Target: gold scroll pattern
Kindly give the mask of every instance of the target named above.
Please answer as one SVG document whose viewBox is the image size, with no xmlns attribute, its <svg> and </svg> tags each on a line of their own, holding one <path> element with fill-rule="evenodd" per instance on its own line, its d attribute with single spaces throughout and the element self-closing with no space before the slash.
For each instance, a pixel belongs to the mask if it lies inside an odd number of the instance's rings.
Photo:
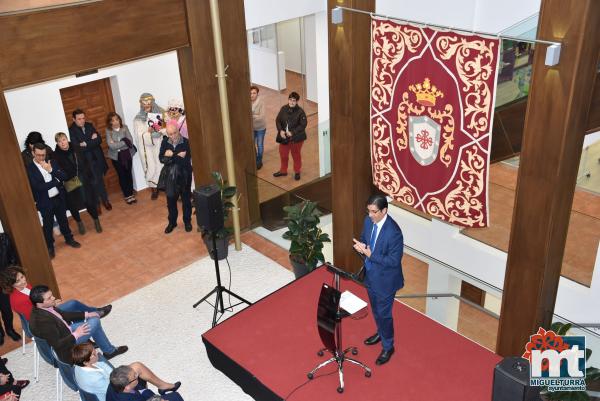
<svg viewBox="0 0 600 401">
<path fill-rule="evenodd" d="M 401 26 L 387 22 L 381 22 L 375 18 L 372 22 L 372 72 L 371 83 L 372 81 L 371 94 L 372 104 L 376 104 L 379 111 L 390 104 L 394 81 L 396 75 L 395 70 L 397 66 L 403 58 L 406 51 L 414 53 L 424 40 L 422 32 L 419 29 L 408 26 Z"/>
<path fill-rule="evenodd" d="M 402 97 L 402 101 L 399 103 L 397 111 L 398 118 L 396 130 L 398 137 L 396 144 L 398 150 L 400 151 L 407 148 L 408 144 L 408 121 L 410 115 L 420 116 L 425 110 L 425 106 L 413 103 L 409 101 L 409 96 L 408 92 L 403 92 Z"/>
<path fill-rule="evenodd" d="M 481 40 L 469 40 L 463 37 L 449 35 L 439 36 L 435 43 L 442 59 L 449 60 L 455 56 L 455 63 L 459 78 L 462 83 L 461 90 L 466 94 L 465 99 L 464 117 L 468 128 L 471 129 L 475 138 L 487 133 L 489 128 L 492 94 L 488 81 L 492 75 L 497 62 L 494 47 L 496 42 Z"/>
<path fill-rule="evenodd" d="M 449 222 L 471 227 L 484 227 L 486 223 L 483 203 L 479 198 L 483 192 L 485 187 L 485 176 L 486 159 L 479 154 L 478 147 L 474 145 L 469 149 L 466 150 L 466 159 L 461 160 L 458 178 L 453 189 L 447 193 L 444 200 L 434 196 L 430 197 L 426 205 L 426 211 L 430 214 L 441 219 Z"/>
<path fill-rule="evenodd" d="M 439 154 L 440 161 L 448 168 L 452 162 L 452 158 L 448 151 L 454 149 L 454 143 L 453 145 L 455 123 L 452 115 L 453 111 L 453 106 L 450 104 L 446 104 L 443 111 L 434 109 L 428 106 L 428 113 L 431 118 L 439 123 L 442 128 L 442 134 L 443 144 L 440 149 Z"/>
<path fill-rule="evenodd" d="M 391 135 L 385 131 L 389 128 L 382 117 L 377 117 L 372 123 L 372 135 L 373 141 L 372 145 L 373 163 L 373 180 L 374 184 L 383 191 L 389 194 L 394 198 L 411 206 L 415 204 L 415 195 L 410 187 L 402 185 L 401 180 L 395 168 L 394 159 L 392 155 L 391 142 Z"/>
</svg>

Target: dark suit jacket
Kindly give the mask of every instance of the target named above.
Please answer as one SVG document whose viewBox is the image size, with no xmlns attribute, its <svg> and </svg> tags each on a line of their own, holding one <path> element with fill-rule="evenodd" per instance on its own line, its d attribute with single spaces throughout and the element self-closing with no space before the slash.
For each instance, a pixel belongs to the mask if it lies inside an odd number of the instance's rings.
<svg viewBox="0 0 600 401">
<path fill-rule="evenodd" d="M 48 195 L 48 190 L 54 187 L 58 188 L 60 198 L 64 199 L 66 195 L 62 182 L 66 179 L 64 172 L 59 167 L 55 160 L 50 160 L 52 168 L 51 174 L 53 178 L 50 182 L 46 183 L 42 174 L 39 170 L 35 162 L 29 164 L 26 168 L 34 199 L 36 203 L 37 209 L 41 211 L 51 207 L 52 205 L 51 201 Z"/>
<path fill-rule="evenodd" d="M 374 250 L 369 258 L 365 259 L 365 264 L 371 263 L 365 278 L 365 283 L 369 288 L 377 293 L 384 295 L 388 295 L 396 292 L 404 286 L 404 281 L 401 261 L 403 254 L 403 237 L 401 229 L 388 213 L 385 223 L 378 235 Z M 370 240 L 373 224 L 370 218 L 366 216 L 363 226 L 363 230 L 360 237 L 360 241 L 368 245 Z"/>
<path fill-rule="evenodd" d="M 80 148 L 82 153 L 89 163 L 93 170 L 102 174 L 102 175 L 106 174 L 108 168 L 101 145 L 102 141 L 102 137 L 91 123 L 86 122 L 84 126 L 85 134 L 83 130 L 74 123 L 69 128 L 69 133 L 71 141 L 77 151 L 81 142 L 86 142 L 86 146 Z M 96 138 L 92 139 L 94 133 L 98 134 Z"/>
<path fill-rule="evenodd" d="M 106 401 L 145 401 L 152 397 L 154 394 L 151 390 L 145 389 L 139 389 L 139 391 L 135 393 L 118 393 L 114 390 L 110 384 L 109 385 L 107 391 Z M 165 395 L 161 396 L 162 399 L 169 401 L 184 401 L 180 394 L 176 392 L 172 392 Z"/>
<path fill-rule="evenodd" d="M 68 327 L 59 319 L 51 313 L 35 306 L 32 310 L 29 323 L 32 334 L 45 340 L 55 351 L 60 360 L 66 363 L 73 364 L 71 352 L 76 342 L 75 338 Z M 85 312 L 66 312 L 55 309 L 63 318 L 69 324 L 75 321 L 80 321 L 85 319 Z"/>
</svg>

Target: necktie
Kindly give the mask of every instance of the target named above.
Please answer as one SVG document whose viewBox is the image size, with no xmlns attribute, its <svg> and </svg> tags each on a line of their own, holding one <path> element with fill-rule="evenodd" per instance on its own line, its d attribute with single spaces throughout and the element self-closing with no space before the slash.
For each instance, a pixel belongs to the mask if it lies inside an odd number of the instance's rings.
<svg viewBox="0 0 600 401">
<path fill-rule="evenodd" d="M 377 234 L 377 229 L 378 229 L 376 224 L 374 224 L 370 239 L 369 246 L 369 247 L 372 253 L 374 250 Z"/>
</svg>

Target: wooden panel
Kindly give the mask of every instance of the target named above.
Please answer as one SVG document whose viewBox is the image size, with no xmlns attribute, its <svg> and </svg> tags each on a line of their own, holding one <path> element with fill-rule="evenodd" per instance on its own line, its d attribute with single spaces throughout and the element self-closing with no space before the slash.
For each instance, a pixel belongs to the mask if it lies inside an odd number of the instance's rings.
<svg viewBox="0 0 600 401">
<path fill-rule="evenodd" d="M 363 14 L 344 12 L 344 22 L 339 25 L 329 24 L 329 92 L 335 95 L 330 97 L 330 122 L 331 132 L 333 231 L 334 263 L 341 268 L 356 272 L 362 263 L 352 249 L 352 238 L 359 238 L 365 214 L 365 202 L 374 190 L 372 183 L 370 156 L 369 119 L 370 101 L 369 78 L 370 64 L 370 17 Z M 374 12 L 375 0 L 328 0 L 328 21 L 330 21 L 331 8 L 340 5 Z"/>
<path fill-rule="evenodd" d="M 479 288 L 465 281 L 462 281 L 461 286 L 461 291 L 460 296 L 470 301 L 483 307 L 485 303 L 485 292 Z"/>
<path fill-rule="evenodd" d="M 600 72 L 596 76 L 593 93 L 592 101 L 590 107 L 587 126 L 586 127 L 586 132 L 589 133 L 600 131 Z"/>
<path fill-rule="evenodd" d="M 3 93 L 0 97 L 0 149 L 0 219 L 4 229 L 12 238 L 22 265 L 26 270 L 29 282 L 33 284 L 45 284 L 49 286 L 57 297 L 60 295 L 41 228 L 41 223 L 34 203 L 27 176 L 20 153 L 14 129 L 11 122 L 5 98 Z"/>
<path fill-rule="evenodd" d="M 4 56 L 0 58 L 0 83 L 6 89 L 12 88 L 73 74 L 79 72 L 115 64 L 160 53 L 188 45 L 184 0 L 105 0 L 100 2 L 23 14 L 0 17 L 0 47 Z M 18 59 L 18 68 L 14 63 Z"/>
<path fill-rule="evenodd" d="M 69 126 L 73 123 L 72 112 L 77 108 L 82 109 L 85 113 L 86 121 L 92 123 L 97 130 L 98 134 L 102 137 L 102 147 L 109 169 L 104 179 L 108 194 L 117 194 L 121 193 L 117 174 L 110 160 L 107 156 L 108 146 L 105 135 L 106 131 L 106 117 L 108 113 L 115 110 L 114 102 L 110 85 L 110 80 L 106 78 L 99 80 L 93 81 L 83 84 L 61 89 L 60 92 L 67 125 Z"/>
<path fill-rule="evenodd" d="M 211 183 L 210 171 L 221 171 L 226 177 L 226 166 L 218 88 L 213 38 L 211 25 L 209 1 L 186 1 L 191 53 L 183 49 L 178 51 L 184 98 L 188 116 L 195 128 L 201 127 L 198 132 L 190 133 L 196 185 Z M 254 147 L 251 132 L 251 106 L 248 93 L 250 84 L 243 0 L 219 1 L 224 58 L 227 69 L 227 86 L 237 187 L 241 194 L 240 203 L 240 223 L 242 228 L 250 225 L 249 197 L 253 196 L 252 207 L 258 208 L 257 193 L 247 189 L 245 171 L 255 172 Z M 258 214 L 258 210 L 253 210 L 254 215 Z M 194 92 L 188 88 L 195 88 Z M 190 105 L 196 109 L 191 110 Z"/>
<path fill-rule="evenodd" d="M 559 65 L 551 69 L 544 65 L 545 51 L 535 51 L 531 88 L 525 125 L 507 263 L 498 336 L 497 353 L 503 356 L 520 354 L 530 335 L 536 332 L 539 326 L 548 327 L 552 321 L 576 180 L 596 72 L 600 43 L 600 2 L 593 0 L 543 0 L 537 38 L 549 40 L 560 40 L 564 43 Z"/>
</svg>

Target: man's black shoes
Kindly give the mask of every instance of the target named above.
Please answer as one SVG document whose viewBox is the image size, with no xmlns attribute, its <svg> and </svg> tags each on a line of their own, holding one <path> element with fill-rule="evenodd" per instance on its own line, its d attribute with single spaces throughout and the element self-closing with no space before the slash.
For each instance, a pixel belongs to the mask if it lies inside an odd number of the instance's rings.
<svg viewBox="0 0 600 401">
<path fill-rule="evenodd" d="M 379 356 L 376 360 L 376 365 L 382 365 L 388 362 L 394 352 L 395 351 L 393 347 L 391 349 L 387 350 L 382 350 L 382 351 Z"/>
<path fill-rule="evenodd" d="M 276 172 L 272 174 L 274 175 L 272 176 L 276 177 L 287 176 L 287 173 L 283 173 L 279 171 Z"/>
<path fill-rule="evenodd" d="M 299 180 L 301 179 L 301 174 L 299 173 L 295 173 L 294 178 L 297 182 Z"/>
<path fill-rule="evenodd" d="M 97 312 L 99 313 L 101 319 L 105 317 L 110 313 L 112 309 L 112 305 L 110 304 L 103 307 L 99 308 L 98 308 Z"/>
<path fill-rule="evenodd" d="M 116 348 L 114 352 L 110 353 L 105 353 L 104 356 L 107 360 L 114 358 L 114 357 L 124 353 L 128 351 L 128 347 L 126 346 L 120 346 Z"/>
<path fill-rule="evenodd" d="M 68 239 L 70 240 L 66 240 L 66 244 L 74 248 L 80 248 L 81 246 L 81 244 L 73 239 Z"/>
<path fill-rule="evenodd" d="M 12 330 L 7 330 L 6 333 L 13 341 L 19 341 L 22 339 L 21 335 L 19 335 L 16 331 Z"/>
<path fill-rule="evenodd" d="M 164 231 L 166 235 L 167 234 L 168 234 L 172 232 L 173 230 L 177 225 L 178 224 L 171 224 L 169 223 L 165 229 Z"/>
<path fill-rule="evenodd" d="M 364 340 L 364 344 L 367 345 L 374 345 L 381 341 L 381 339 L 378 333 L 375 333 L 375 334 L 371 336 Z"/>
</svg>

